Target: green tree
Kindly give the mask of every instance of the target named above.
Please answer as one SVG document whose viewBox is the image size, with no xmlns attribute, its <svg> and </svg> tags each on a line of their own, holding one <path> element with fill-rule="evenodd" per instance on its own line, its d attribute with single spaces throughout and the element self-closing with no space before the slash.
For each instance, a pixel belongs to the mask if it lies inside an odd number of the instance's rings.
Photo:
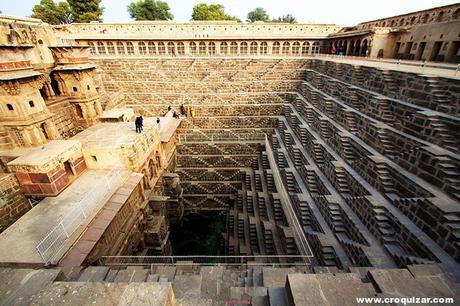
<svg viewBox="0 0 460 306">
<path fill-rule="evenodd" d="M 66 0 L 69 4 L 71 13 L 74 16 L 75 22 L 86 23 L 84 22 L 98 21 L 102 21 L 102 17 L 103 9 L 100 5 L 101 0 Z"/>
<path fill-rule="evenodd" d="M 33 13 L 31 17 L 40 19 L 47 23 L 56 25 L 61 24 L 67 24 L 73 22 L 73 17 L 71 13 L 70 8 L 67 2 L 60 2 L 57 4 L 52 0 L 41 0 L 39 4 L 33 6 L 32 11 Z"/>
<path fill-rule="evenodd" d="M 170 8 L 168 3 L 158 0 L 139 0 L 128 5 L 128 12 L 130 15 L 130 17 L 136 20 L 172 20 L 173 16 L 170 12 Z"/>
<path fill-rule="evenodd" d="M 292 15 L 290 14 L 286 14 L 288 15 L 282 15 L 282 16 L 277 18 L 277 19 L 272 20 L 273 22 L 290 23 L 297 23 L 297 22 L 296 18 Z"/>
<path fill-rule="evenodd" d="M 261 7 L 258 7 L 252 11 L 248 13 L 247 17 L 247 21 L 249 22 L 262 21 L 266 22 L 269 21 L 269 16 L 265 10 Z"/>
<path fill-rule="evenodd" d="M 231 16 L 226 14 L 224 10 L 224 6 L 220 4 L 212 4 L 208 5 L 204 3 L 201 3 L 194 6 L 192 16 L 192 20 L 235 20 L 240 21 L 237 17 Z"/>
</svg>

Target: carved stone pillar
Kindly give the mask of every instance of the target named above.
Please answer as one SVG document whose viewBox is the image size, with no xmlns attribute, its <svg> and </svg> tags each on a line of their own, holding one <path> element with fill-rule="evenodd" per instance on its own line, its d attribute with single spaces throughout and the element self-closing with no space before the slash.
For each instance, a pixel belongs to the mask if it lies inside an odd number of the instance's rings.
<svg viewBox="0 0 460 306">
<path fill-rule="evenodd" d="M 96 115 L 101 115 L 103 111 L 101 104 L 99 100 L 97 100 L 94 105 L 96 113 L 98 114 Z"/>
<path fill-rule="evenodd" d="M 35 146 L 42 144 L 42 139 L 39 131 L 35 129 L 35 127 L 34 126 L 30 126 L 25 129 L 25 132 L 30 140 L 32 145 L 37 145 Z"/>
<path fill-rule="evenodd" d="M 89 103 L 85 103 L 85 105 L 87 108 L 87 115 L 86 119 L 92 119 L 96 117 L 97 115 L 94 105 L 95 104 Z"/>
<path fill-rule="evenodd" d="M 60 139 L 61 137 L 59 132 L 55 124 L 51 120 L 47 120 L 45 124 L 45 129 L 49 139 Z"/>
</svg>

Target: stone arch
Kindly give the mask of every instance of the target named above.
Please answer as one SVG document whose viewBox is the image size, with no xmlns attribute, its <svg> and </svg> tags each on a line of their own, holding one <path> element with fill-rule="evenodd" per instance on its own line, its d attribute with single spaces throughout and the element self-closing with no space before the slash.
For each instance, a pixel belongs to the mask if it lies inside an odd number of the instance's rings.
<svg viewBox="0 0 460 306">
<path fill-rule="evenodd" d="M 368 40 L 366 39 L 364 39 L 362 43 L 361 51 L 361 55 L 364 56 L 365 56 L 368 49 Z"/>
<path fill-rule="evenodd" d="M 429 18 L 429 14 L 428 13 L 424 14 L 421 18 L 421 23 L 425 24 L 426 23 L 428 22 Z"/>
<path fill-rule="evenodd" d="M 82 118 L 84 117 L 83 113 L 83 109 L 82 108 L 79 104 L 75 104 L 76 114 L 77 112 L 77 117 Z"/>
<path fill-rule="evenodd" d="M 280 52 L 280 43 L 276 41 L 276 42 L 273 43 L 272 50 L 272 54 L 279 54 Z"/>
<path fill-rule="evenodd" d="M 348 54 L 354 55 L 352 54 L 354 54 L 355 42 L 354 40 L 351 40 L 349 46 L 347 55 Z"/>
<path fill-rule="evenodd" d="M 115 54 L 115 48 L 113 43 L 111 42 L 107 42 L 107 48 L 108 54 L 113 55 Z"/>
<path fill-rule="evenodd" d="M 221 54 L 225 54 L 225 56 L 228 52 L 228 46 L 227 42 L 221 42 L 220 45 L 220 52 Z"/>
<path fill-rule="evenodd" d="M 156 165 L 157 169 L 161 169 L 162 165 L 161 163 L 161 159 L 159 151 L 156 151 L 155 153 Z"/>
<path fill-rule="evenodd" d="M 361 44 L 360 46 L 361 42 L 359 38 L 356 42 L 354 50 L 354 55 L 355 55 L 359 56 L 361 49 Z"/>
<path fill-rule="evenodd" d="M 178 42 L 177 47 L 177 53 L 180 55 L 184 55 L 185 53 L 185 46 L 183 42 Z"/>
<path fill-rule="evenodd" d="M 284 55 L 286 55 L 290 54 L 290 50 L 291 52 L 290 47 L 291 47 L 289 42 L 285 41 L 282 46 L 282 54 Z"/>
<path fill-rule="evenodd" d="M 97 54 L 95 46 L 93 42 L 88 42 L 88 44 L 90 48 L 90 54 Z"/>
<path fill-rule="evenodd" d="M 117 43 L 117 52 L 119 55 L 123 55 L 126 54 L 125 48 L 125 44 L 124 46 L 123 42 L 119 41 Z"/>
<path fill-rule="evenodd" d="M 399 25 L 400 26 L 404 26 L 404 22 L 405 20 L 403 17 L 401 20 L 400 18 Z"/>
<path fill-rule="evenodd" d="M 237 54 L 238 52 L 238 44 L 235 42 L 231 42 L 230 47 L 230 54 Z"/>
<path fill-rule="evenodd" d="M 306 55 L 309 54 L 310 50 L 310 43 L 308 41 L 304 41 L 306 42 L 303 42 L 302 47 L 302 55 Z"/>
<path fill-rule="evenodd" d="M 312 54 L 319 54 L 320 52 L 320 43 L 317 41 L 315 41 L 312 46 Z"/>
<path fill-rule="evenodd" d="M 260 45 L 260 54 L 267 54 L 268 52 L 268 46 L 267 42 L 262 42 Z"/>
<path fill-rule="evenodd" d="M 159 42 L 158 45 L 158 53 L 159 55 L 163 55 L 166 54 L 166 48 L 164 42 Z"/>
<path fill-rule="evenodd" d="M 156 46 L 154 42 L 149 42 L 148 45 L 148 50 L 149 54 L 153 54 L 152 55 L 157 53 L 156 50 Z"/>
<path fill-rule="evenodd" d="M 202 40 L 199 44 L 199 55 L 206 55 L 206 43 L 203 41 Z"/>
<path fill-rule="evenodd" d="M 209 42 L 208 47 L 208 51 L 209 55 L 215 55 L 216 53 L 216 47 L 214 42 Z"/>
<path fill-rule="evenodd" d="M 138 48 L 139 54 L 144 55 L 146 55 L 147 54 L 147 50 L 146 46 L 144 42 L 139 42 L 138 44 Z"/>
<path fill-rule="evenodd" d="M 250 48 L 250 54 L 257 54 L 258 50 L 258 43 L 254 41 L 252 43 L 251 41 Z"/>
<path fill-rule="evenodd" d="M 149 158 L 148 166 L 150 177 L 149 175 L 150 181 L 155 175 L 156 177 L 157 172 L 155 166 L 154 160 L 151 158 L 150 160 Z"/>
<path fill-rule="evenodd" d="M 97 49 L 99 54 L 104 55 L 108 52 L 106 52 L 105 44 L 103 42 L 99 41 L 98 43 L 97 41 Z"/>
<path fill-rule="evenodd" d="M 190 42 L 190 51 L 192 55 L 196 55 L 197 53 L 197 47 L 195 42 Z"/>
<path fill-rule="evenodd" d="M 134 46 L 132 42 L 127 42 L 126 44 L 127 50 L 127 54 L 130 55 L 134 55 L 135 51 L 134 50 Z"/>
<path fill-rule="evenodd" d="M 443 11 L 439 12 L 439 13 L 436 18 L 436 22 L 442 22 L 444 17 L 444 11 Z"/>
<path fill-rule="evenodd" d="M 240 45 L 240 54 L 246 55 L 248 52 L 248 46 L 247 42 L 242 42 Z"/>
<path fill-rule="evenodd" d="M 453 12 L 452 16 L 452 20 L 453 19 L 455 20 L 460 19 L 460 8 L 458 8 Z"/>
<path fill-rule="evenodd" d="M 295 55 L 299 55 L 300 49 L 300 43 L 296 41 L 296 42 L 293 43 L 292 48 L 292 54 Z"/>
<path fill-rule="evenodd" d="M 176 47 L 174 43 L 172 42 L 168 42 L 167 45 L 167 53 L 171 55 L 174 55 L 175 57 L 176 51 Z"/>
<path fill-rule="evenodd" d="M 144 169 L 142 170 L 143 178 L 143 185 L 144 189 L 150 189 L 150 185 L 149 180 L 148 178 L 146 169 Z"/>
</svg>

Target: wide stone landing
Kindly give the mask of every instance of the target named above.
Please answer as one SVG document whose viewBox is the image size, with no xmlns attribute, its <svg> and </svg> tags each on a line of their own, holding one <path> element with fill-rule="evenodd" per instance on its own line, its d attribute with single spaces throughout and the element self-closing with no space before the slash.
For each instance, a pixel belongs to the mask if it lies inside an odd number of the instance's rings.
<svg viewBox="0 0 460 306">
<path fill-rule="evenodd" d="M 144 118 L 144 126 L 153 126 L 159 129 L 161 141 L 164 143 L 168 142 L 174 134 L 176 130 L 180 124 L 182 120 L 183 119 L 178 119 L 171 117 L 158 117 L 160 120 L 159 128 L 158 125 L 156 121 L 158 119 L 154 117 L 147 117 L 149 118 Z"/>
<path fill-rule="evenodd" d="M 98 191 L 93 188 L 108 176 L 109 171 L 105 170 L 87 170 L 57 197 L 48 197 L 43 200 L 17 221 L 0 235 L 0 265 L 27 265 L 38 266 L 43 264 L 43 261 L 36 249 L 36 246 L 51 229 L 60 222 L 63 217 L 75 210 L 79 203 L 86 195 Z M 94 215 L 107 200 L 108 197 L 99 201 L 94 211 L 93 215 L 88 217 L 70 237 L 60 251 L 62 254 L 68 250 L 73 242 L 78 238 L 79 234 Z M 128 172 L 120 172 L 120 175 L 114 180 L 112 185 L 113 193 L 122 183 L 126 179 Z"/>
</svg>

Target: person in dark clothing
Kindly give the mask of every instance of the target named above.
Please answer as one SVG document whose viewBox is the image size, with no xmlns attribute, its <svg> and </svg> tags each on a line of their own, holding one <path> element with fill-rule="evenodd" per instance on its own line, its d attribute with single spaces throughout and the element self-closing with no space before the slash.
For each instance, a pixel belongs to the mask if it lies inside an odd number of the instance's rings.
<svg viewBox="0 0 460 306">
<path fill-rule="evenodd" d="M 172 107 L 170 106 L 168 106 L 168 112 L 171 111 Z"/>
<path fill-rule="evenodd" d="M 181 104 L 180 108 L 180 112 L 182 116 L 186 116 L 186 111 L 184 105 L 185 104 Z"/>
<path fill-rule="evenodd" d="M 136 129 L 136 133 L 141 133 L 141 128 L 140 117 L 136 117 L 135 122 Z"/>
<path fill-rule="evenodd" d="M 140 132 L 144 131 L 143 130 L 143 117 L 141 116 L 140 115 L 139 120 Z"/>
</svg>

